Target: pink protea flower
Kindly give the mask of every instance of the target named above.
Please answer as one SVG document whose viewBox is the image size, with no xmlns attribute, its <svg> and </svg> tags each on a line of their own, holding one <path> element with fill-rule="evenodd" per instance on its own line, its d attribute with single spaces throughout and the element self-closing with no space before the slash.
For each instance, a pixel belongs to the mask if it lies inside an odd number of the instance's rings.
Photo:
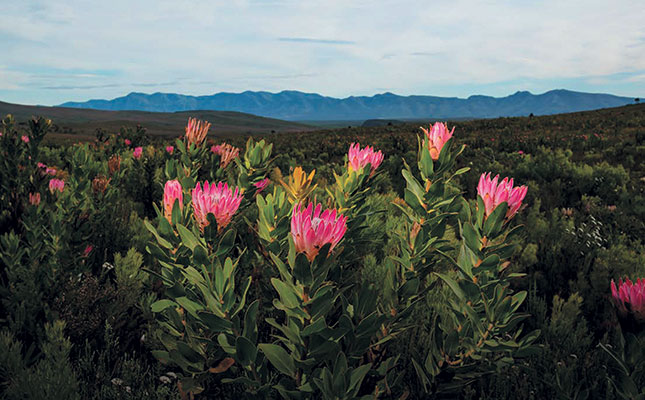
<svg viewBox="0 0 645 400">
<path fill-rule="evenodd" d="M 131 145 L 131 141 L 128 139 L 124 139 L 124 141 L 125 145 L 129 146 Z"/>
<path fill-rule="evenodd" d="M 519 155 L 523 155 L 525 153 L 521 150 L 519 150 L 518 153 Z"/>
<path fill-rule="evenodd" d="M 174 146 L 167 146 L 166 149 L 167 153 L 171 154 L 172 155 L 174 151 Z"/>
<path fill-rule="evenodd" d="M 381 151 L 375 152 L 371 146 L 368 146 L 361 150 L 359 143 L 352 143 L 348 152 L 349 169 L 355 171 L 360 171 L 368 164 L 372 165 L 370 175 L 373 175 L 375 171 L 382 162 L 384 157 Z"/>
<path fill-rule="evenodd" d="M 621 313 L 626 314 L 630 312 L 640 321 L 645 321 L 645 279 L 639 278 L 634 284 L 627 277 L 624 282 L 619 278 L 618 288 L 613 280 L 611 282 L 611 289 L 613 300 Z"/>
<path fill-rule="evenodd" d="M 211 124 L 205 121 L 201 121 L 194 118 L 189 118 L 188 123 L 185 129 L 186 134 L 185 135 L 188 145 L 193 144 L 197 146 L 201 145 L 206 137 Z"/>
<path fill-rule="evenodd" d="M 215 153 L 221 157 L 220 164 L 220 168 L 226 168 L 232 160 L 239 156 L 240 149 L 226 143 L 223 143 L 219 145 L 215 145 L 211 147 L 211 152 Z"/>
<path fill-rule="evenodd" d="M 227 226 L 238 209 L 243 196 L 240 193 L 239 188 L 236 187 L 234 192 L 226 183 L 219 182 L 217 185 L 215 183 L 209 184 L 207 180 L 202 187 L 198 182 L 192 193 L 192 201 L 195 218 L 199 226 L 202 230 L 209 225 L 207 214 L 214 214 L 218 227 L 218 231 Z"/>
<path fill-rule="evenodd" d="M 171 223 L 172 215 L 172 211 L 175 200 L 178 200 L 180 209 L 183 210 L 183 194 L 182 187 L 178 180 L 170 180 L 165 183 L 164 190 L 163 200 L 164 210 L 164 215 L 167 220 Z"/>
<path fill-rule="evenodd" d="M 29 193 L 29 203 L 32 205 L 37 206 L 39 205 L 41 201 L 41 197 L 40 193 Z"/>
<path fill-rule="evenodd" d="M 49 189 L 52 194 L 56 191 L 58 191 L 62 193 L 64 189 L 65 183 L 63 180 L 57 179 L 50 179 L 49 184 Z"/>
<path fill-rule="evenodd" d="M 37 165 L 38 168 L 46 169 L 47 167 L 44 163 L 40 162 L 38 162 Z"/>
<path fill-rule="evenodd" d="M 447 125 L 444 123 L 437 122 L 428 129 L 421 127 L 421 130 L 425 133 L 428 140 L 429 149 L 430 155 L 433 160 L 438 160 L 440 154 L 442 149 L 445 144 L 452 136 L 455 128 L 453 127 L 452 131 L 449 131 Z"/>
<path fill-rule="evenodd" d="M 256 188 L 256 194 L 257 194 L 263 191 L 269 183 L 270 182 L 268 178 L 264 178 L 264 179 L 260 181 L 253 184 Z"/>
<path fill-rule="evenodd" d="M 21 138 L 21 140 L 25 143 L 29 143 L 29 141 L 30 141 L 28 136 L 24 135 Z"/>
<path fill-rule="evenodd" d="M 291 222 L 291 232 L 297 253 L 304 253 L 310 262 L 315 258 L 321 248 L 327 243 L 331 244 L 330 251 L 334 249 L 345 233 L 347 229 L 346 222 L 348 218 L 339 213 L 335 210 L 326 209 L 322 214 L 322 204 L 317 204 L 314 210 L 314 204 L 310 202 L 306 209 L 302 210 L 302 205 L 299 203 L 294 206 Z"/>
<path fill-rule="evenodd" d="M 512 218 L 518 211 L 527 192 L 527 186 L 513 187 L 513 179 L 504 178 L 498 185 L 499 175 L 491 179 L 490 172 L 481 175 L 477 188 L 478 194 L 483 200 L 485 208 L 485 216 L 488 217 L 498 205 L 503 202 L 507 202 L 508 206 L 506 217 L 508 219 Z"/>
<path fill-rule="evenodd" d="M 135 159 L 139 159 L 141 157 L 142 153 L 142 147 L 136 147 L 133 152 L 133 156 Z"/>
</svg>

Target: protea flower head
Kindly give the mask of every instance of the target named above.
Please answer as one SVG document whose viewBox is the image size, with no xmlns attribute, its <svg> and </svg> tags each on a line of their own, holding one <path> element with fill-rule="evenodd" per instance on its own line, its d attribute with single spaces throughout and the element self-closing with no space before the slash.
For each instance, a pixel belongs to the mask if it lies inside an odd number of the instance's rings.
<svg viewBox="0 0 645 400">
<path fill-rule="evenodd" d="M 174 151 L 174 146 L 168 146 L 164 149 L 166 149 L 166 152 L 172 155 Z"/>
<path fill-rule="evenodd" d="M 141 148 L 143 147 L 136 147 L 133 152 L 133 156 L 135 159 L 139 159 L 141 157 L 143 149 Z"/>
<path fill-rule="evenodd" d="M 21 140 L 25 143 L 29 143 L 30 140 L 28 136 L 24 135 L 21 138 Z"/>
<path fill-rule="evenodd" d="M 312 261 L 316 256 L 321 248 L 327 243 L 331 243 L 330 253 L 342 238 L 347 229 L 346 223 L 347 218 L 335 210 L 331 210 L 327 209 L 322 212 L 322 204 L 316 204 L 310 203 L 304 210 L 300 202 L 294 206 L 291 222 L 291 232 L 294 242 L 296 252 L 305 254 L 309 261 Z"/>
<path fill-rule="evenodd" d="M 124 141 L 125 145 L 129 146 L 131 145 L 131 141 L 128 139 L 124 139 Z"/>
<path fill-rule="evenodd" d="M 207 214 L 213 214 L 217 222 L 219 231 L 227 226 L 238 209 L 243 197 L 238 188 L 236 186 L 235 191 L 225 183 L 220 182 L 216 185 L 215 183 L 209 184 L 207 180 L 202 187 L 198 182 L 192 193 L 192 201 L 195 218 L 201 230 L 210 224 L 207 218 Z"/>
<path fill-rule="evenodd" d="M 172 211 L 175 201 L 178 200 L 180 209 L 183 210 L 183 192 L 182 187 L 178 180 L 170 180 L 165 183 L 163 196 L 164 214 L 165 217 L 170 223 L 172 219 Z"/>
<path fill-rule="evenodd" d="M 432 160 L 438 160 L 440 154 L 442 149 L 445 144 L 452 136 L 455 128 L 453 127 L 452 131 L 449 131 L 447 125 L 444 123 L 437 122 L 428 129 L 421 127 L 421 129 L 425 134 L 427 138 L 428 142 L 428 147 Z"/>
<path fill-rule="evenodd" d="M 63 192 L 65 183 L 63 180 L 57 179 L 50 179 L 49 184 L 49 189 L 52 194 L 56 191 Z"/>
<path fill-rule="evenodd" d="M 309 175 L 299 166 L 293 170 L 292 174 L 288 178 L 286 183 L 281 177 L 280 179 L 280 183 L 286 191 L 290 202 L 293 204 L 303 200 L 315 189 L 316 185 L 312 186 L 313 178 L 315 174 L 315 168 Z"/>
<path fill-rule="evenodd" d="M 481 175 L 477 188 L 478 194 L 483 200 L 485 208 L 485 216 L 488 217 L 498 205 L 504 202 L 508 203 L 508 208 L 505 218 L 510 219 L 517 213 L 528 190 L 526 186 L 513 187 L 513 180 L 506 177 L 498 184 L 499 174 L 492 179 L 490 179 L 490 172 Z"/>
<path fill-rule="evenodd" d="M 375 171 L 382 162 L 384 157 L 381 151 L 375 152 L 371 146 L 368 146 L 361 150 L 359 143 L 352 143 L 348 152 L 349 171 L 360 171 L 368 164 L 372 165 L 370 175 L 373 175 Z"/>
<path fill-rule="evenodd" d="M 612 297 L 621 314 L 626 315 L 624 314 L 632 313 L 638 322 L 645 322 L 645 279 L 640 278 L 634 283 L 627 278 L 625 280 L 619 279 L 618 288 L 613 280 L 611 282 L 611 287 Z"/>
<path fill-rule="evenodd" d="M 186 134 L 185 136 L 189 146 L 194 143 L 197 146 L 201 145 L 205 139 L 211 124 L 205 121 L 198 120 L 195 118 L 189 118 L 188 123 L 185 129 Z"/>
<path fill-rule="evenodd" d="M 40 193 L 29 193 L 29 203 L 32 205 L 37 206 L 39 205 L 41 201 L 41 197 Z"/>
<path fill-rule="evenodd" d="M 230 163 L 232 161 L 239 155 L 240 149 L 231 145 L 226 143 L 223 143 L 219 145 L 215 145 L 211 147 L 211 151 L 221 157 L 220 164 L 220 168 L 226 168 Z"/>
</svg>

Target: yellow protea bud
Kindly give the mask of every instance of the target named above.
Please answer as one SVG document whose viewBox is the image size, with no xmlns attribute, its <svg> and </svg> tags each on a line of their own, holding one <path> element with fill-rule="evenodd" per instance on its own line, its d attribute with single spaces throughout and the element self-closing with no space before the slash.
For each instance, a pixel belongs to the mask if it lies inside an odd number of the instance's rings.
<svg viewBox="0 0 645 400">
<path fill-rule="evenodd" d="M 296 167 L 288 178 L 286 183 L 283 179 L 279 179 L 280 183 L 286 191 L 289 198 L 290 203 L 294 204 L 295 203 L 300 202 L 307 198 L 316 187 L 318 185 L 312 185 L 315 173 L 315 169 L 308 174 L 300 167 Z"/>
</svg>

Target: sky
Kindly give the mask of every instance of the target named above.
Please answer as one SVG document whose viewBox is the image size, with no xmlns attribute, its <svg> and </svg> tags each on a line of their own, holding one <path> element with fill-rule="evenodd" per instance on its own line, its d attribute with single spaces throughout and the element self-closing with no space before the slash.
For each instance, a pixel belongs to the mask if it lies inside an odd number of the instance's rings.
<svg viewBox="0 0 645 400">
<path fill-rule="evenodd" d="M 461 97 L 479 94 L 502 97 L 524 89 L 536 94 L 559 88 L 636 97 L 645 97 L 645 5 L 642 0 L 625 1 L 563 0 L 451 1 L 415 0 L 332 0 L 328 1 L 288 0 L 237 0 L 217 1 L 187 0 L 115 0 L 100 2 L 84 0 L 48 1 L 26 0 L 0 0 L 0 101 L 24 104 L 56 105 L 68 101 L 117 98 L 132 92 L 160 92 L 202 95 L 224 92 L 301 90 L 336 97 L 344 97 L 391 92 L 402 95 L 426 95 Z"/>
</svg>

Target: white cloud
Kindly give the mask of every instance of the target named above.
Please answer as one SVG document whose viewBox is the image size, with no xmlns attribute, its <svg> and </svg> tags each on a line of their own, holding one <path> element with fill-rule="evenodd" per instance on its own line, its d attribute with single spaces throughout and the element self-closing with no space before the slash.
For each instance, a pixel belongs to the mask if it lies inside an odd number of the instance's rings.
<svg viewBox="0 0 645 400">
<path fill-rule="evenodd" d="M 9 101 L 53 104 L 68 100 L 115 97 L 134 90 L 178 92 L 189 94 L 207 94 L 222 91 L 297 89 L 336 96 L 371 94 L 382 89 L 404 94 L 467 95 L 486 87 L 487 94 L 506 95 L 509 89 L 547 90 L 574 80 L 583 86 L 571 88 L 593 90 L 593 86 L 615 81 L 601 77 L 624 73 L 640 76 L 645 69 L 645 8 L 640 1 L 547 0 L 486 1 L 447 0 L 365 1 L 334 0 L 325 2 L 246 0 L 219 2 L 200 0 L 163 0 L 95 2 L 76 0 L 61 2 L 27 0 L 6 5 L 0 32 L 0 50 L 5 68 L 0 70 L 0 98 Z M 645 92 L 644 81 L 625 75 L 624 80 L 632 79 L 634 91 Z M 616 91 L 629 90 L 623 84 Z M 109 75 L 95 71 L 115 71 Z"/>
</svg>

